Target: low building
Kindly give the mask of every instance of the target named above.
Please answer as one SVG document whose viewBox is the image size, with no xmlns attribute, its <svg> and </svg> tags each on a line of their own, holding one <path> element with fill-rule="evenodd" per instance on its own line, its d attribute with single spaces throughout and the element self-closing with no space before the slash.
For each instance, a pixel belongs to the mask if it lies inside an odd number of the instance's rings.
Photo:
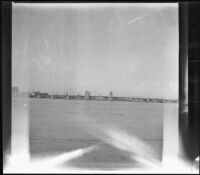
<svg viewBox="0 0 200 175">
<path fill-rule="evenodd" d="M 34 98 L 50 98 L 50 95 L 47 93 L 42 93 L 38 91 L 39 92 L 32 92 L 29 96 L 29 97 Z"/>
<path fill-rule="evenodd" d="M 84 96 L 78 95 L 77 94 L 74 98 L 77 100 L 83 100 L 84 98 Z"/>
</svg>

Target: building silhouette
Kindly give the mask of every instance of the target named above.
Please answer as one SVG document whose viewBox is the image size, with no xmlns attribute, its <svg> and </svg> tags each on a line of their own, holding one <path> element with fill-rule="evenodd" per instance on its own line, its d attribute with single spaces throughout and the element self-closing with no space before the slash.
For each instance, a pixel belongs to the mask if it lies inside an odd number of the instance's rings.
<svg viewBox="0 0 200 175">
<path fill-rule="evenodd" d="M 111 92 L 109 92 L 109 96 L 108 99 L 109 101 L 113 101 L 113 93 Z"/>
<path fill-rule="evenodd" d="M 85 97 L 84 98 L 85 100 L 89 100 L 90 98 L 90 92 L 88 91 L 85 92 Z"/>
</svg>

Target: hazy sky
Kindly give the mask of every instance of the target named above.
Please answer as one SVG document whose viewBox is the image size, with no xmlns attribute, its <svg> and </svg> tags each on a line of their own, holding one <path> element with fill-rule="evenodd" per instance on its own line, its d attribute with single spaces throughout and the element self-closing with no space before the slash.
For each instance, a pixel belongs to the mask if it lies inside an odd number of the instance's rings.
<svg viewBox="0 0 200 175">
<path fill-rule="evenodd" d="M 84 94 L 86 90 L 90 91 L 92 95 L 108 95 L 109 91 L 113 92 L 114 96 L 156 97 L 178 99 L 178 4 L 109 4 L 105 5 L 99 4 L 94 5 L 84 4 L 55 4 L 51 5 L 45 4 L 20 4 L 18 3 L 13 5 L 13 30 L 12 37 L 13 41 L 12 56 L 12 64 L 13 68 L 12 77 L 13 86 L 19 86 L 20 91 L 27 91 L 38 90 L 42 91 L 63 93 L 64 92 Z"/>
</svg>

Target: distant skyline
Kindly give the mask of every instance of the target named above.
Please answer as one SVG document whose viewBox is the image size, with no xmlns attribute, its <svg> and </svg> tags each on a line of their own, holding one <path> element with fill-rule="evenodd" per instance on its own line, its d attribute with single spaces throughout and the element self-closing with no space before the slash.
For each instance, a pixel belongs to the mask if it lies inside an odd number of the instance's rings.
<svg viewBox="0 0 200 175">
<path fill-rule="evenodd" d="M 83 94 L 87 91 L 90 91 L 91 95 L 98 95 L 107 96 L 111 90 L 114 96 L 142 97 L 157 98 L 178 99 L 178 3 L 168 4 L 141 4 L 79 4 L 33 4 L 13 3 L 12 42 L 12 85 L 19 87 L 20 91 L 29 91 L 37 90 L 50 93 L 57 93 Z"/>
</svg>

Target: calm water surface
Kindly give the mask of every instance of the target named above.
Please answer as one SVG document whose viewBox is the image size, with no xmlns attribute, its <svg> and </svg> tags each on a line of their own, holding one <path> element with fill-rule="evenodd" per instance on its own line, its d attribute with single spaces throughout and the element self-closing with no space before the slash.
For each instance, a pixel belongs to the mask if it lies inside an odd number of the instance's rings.
<svg viewBox="0 0 200 175">
<path fill-rule="evenodd" d="M 102 139 L 105 135 L 103 134 L 104 126 L 117 128 L 131 135 L 135 135 L 141 139 L 142 139 L 156 151 L 156 157 L 161 159 L 162 149 L 163 127 L 163 117 L 164 109 L 166 109 L 177 111 L 177 105 L 173 104 L 132 102 L 125 102 L 91 101 L 71 100 L 53 99 L 30 99 L 29 109 L 30 141 L 30 151 L 32 157 L 46 155 L 61 153 L 91 146 L 98 145 L 99 148 L 77 159 L 72 160 L 71 162 L 74 166 L 90 168 L 113 168 L 122 166 L 124 167 L 136 165 L 129 156 L 129 153 L 120 150 L 107 143 Z"/>
</svg>

